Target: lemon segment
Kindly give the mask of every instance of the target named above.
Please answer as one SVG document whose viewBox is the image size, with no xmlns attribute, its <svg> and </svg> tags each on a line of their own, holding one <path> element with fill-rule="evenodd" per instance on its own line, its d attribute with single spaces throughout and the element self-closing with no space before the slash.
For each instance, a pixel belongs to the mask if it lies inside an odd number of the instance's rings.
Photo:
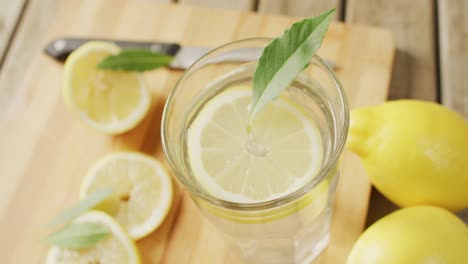
<svg viewBox="0 0 468 264">
<path fill-rule="evenodd" d="M 269 104 L 256 116 L 249 133 L 246 129 L 248 124 L 249 114 L 249 107 L 252 92 L 251 87 L 243 86 L 230 88 L 217 95 L 206 104 L 202 108 L 189 127 L 187 135 L 187 147 L 189 159 L 194 176 L 209 193 L 218 198 L 228 201 L 243 203 L 250 203 L 266 201 L 281 197 L 290 193 L 303 186 L 317 175 L 321 166 L 323 149 L 320 131 L 312 118 L 307 115 L 299 106 L 285 98 L 281 97 Z"/>
<path fill-rule="evenodd" d="M 99 189 L 110 188 L 113 194 L 95 209 L 105 211 L 115 218 L 128 232 L 133 239 L 139 239 L 147 235 L 153 231 L 161 224 L 168 213 L 171 206 L 173 193 L 171 180 L 169 175 L 164 168 L 162 164 L 153 158 L 142 154 L 130 152 L 123 152 L 108 155 L 96 163 L 90 170 L 81 187 L 80 197 L 83 198 Z"/>
<path fill-rule="evenodd" d="M 47 257 L 47 264 L 87 264 L 91 263 L 110 264 L 136 264 L 140 263 L 140 259 L 138 251 L 134 242 L 117 222 L 105 213 L 95 211 L 91 211 L 79 217 L 75 222 L 86 222 L 99 223 L 104 225 L 110 230 L 110 235 L 105 238 L 92 247 L 84 249 L 67 249 L 54 246 L 50 248 Z"/>
<path fill-rule="evenodd" d="M 74 111 L 89 125 L 101 131 L 112 134 L 116 134 L 125 132 L 136 126 L 143 118 L 146 114 L 150 106 L 151 96 L 149 91 L 146 85 L 142 74 L 133 72 L 101 70 L 97 69 L 97 65 L 105 58 L 120 51 L 119 47 L 111 43 L 101 42 L 88 42 L 80 47 L 70 55 L 65 64 L 64 75 L 64 88 L 63 93 L 68 106 Z"/>
</svg>

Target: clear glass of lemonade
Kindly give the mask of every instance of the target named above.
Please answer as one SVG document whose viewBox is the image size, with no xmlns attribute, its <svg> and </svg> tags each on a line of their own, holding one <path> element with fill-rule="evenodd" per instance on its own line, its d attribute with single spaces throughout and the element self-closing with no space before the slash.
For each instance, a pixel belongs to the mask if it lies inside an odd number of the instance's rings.
<svg viewBox="0 0 468 264">
<path fill-rule="evenodd" d="M 271 39 L 258 38 L 233 42 L 215 49 L 200 59 L 185 71 L 167 100 L 163 115 L 162 136 L 164 151 L 173 173 L 186 188 L 204 215 L 240 249 L 246 263 L 311 263 L 323 250 L 329 242 L 331 210 L 339 173 L 339 162 L 348 131 L 349 115 L 347 101 L 343 88 L 331 69 L 316 55 L 308 66 L 288 88 L 276 99 L 265 107 L 253 120 L 251 128 L 247 130 L 252 96 L 252 81 L 257 63 L 264 48 L 270 43 Z"/>
</svg>

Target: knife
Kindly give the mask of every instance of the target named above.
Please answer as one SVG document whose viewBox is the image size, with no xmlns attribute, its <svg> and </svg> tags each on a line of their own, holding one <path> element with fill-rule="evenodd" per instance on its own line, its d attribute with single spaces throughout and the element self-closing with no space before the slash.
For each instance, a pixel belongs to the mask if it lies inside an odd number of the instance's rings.
<svg viewBox="0 0 468 264">
<path fill-rule="evenodd" d="M 183 70 L 189 67 L 201 57 L 210 51 L 213 48 L 183 46 L 173 43 L 154 42 L 130 41 L 96 38 L 73 38 L 65 37 L 53 40 L 47 44 L 44 50 L 46 54 L 59 61 L 64 62 L 71 53 L 86 42 L 91 41 L 103 41 L 112 42 L 124 49 L 130 48 L 147 49 L 156 52 L 161 52 L 173 56 L 174 58 L 169 65 L 170 68 Z M 258 59 L 263 51 L 263 48 L 243 48 L 233 51 L 227 52 L 219 56 L 214 60 L 210 61 L 210 63 L 222 62 L 223 61 L 240 62 L 246 62 Z M 324 60 L 332 69 L 336 69 L 336 64 L 328 60 Z"/>
</svg>

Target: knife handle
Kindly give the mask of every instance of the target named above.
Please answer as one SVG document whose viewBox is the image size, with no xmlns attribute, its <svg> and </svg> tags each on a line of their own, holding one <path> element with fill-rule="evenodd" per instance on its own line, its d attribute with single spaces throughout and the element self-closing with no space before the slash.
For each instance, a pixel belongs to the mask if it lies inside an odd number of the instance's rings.
<svg viewBox="0 0 468 264">
<path fill-rule="evenodd" d="M 167 43 L 149 42 L 125 41 L 118 41 L 109 39 L 93 38 L 59 38 L 49 43 L 45 49 L 46 52 L 55 58 L 61 61 L 65 61 L 69 54 L 85 43 L 89 41 L 102 41 L 113 42 L 118 46 L 124 49 L 133 48 L 144 49 L 148 49 L 155 52 L 159 52 L 174 56 L 180 49 L 180 45 L 176 44 Z"/>
</svg>

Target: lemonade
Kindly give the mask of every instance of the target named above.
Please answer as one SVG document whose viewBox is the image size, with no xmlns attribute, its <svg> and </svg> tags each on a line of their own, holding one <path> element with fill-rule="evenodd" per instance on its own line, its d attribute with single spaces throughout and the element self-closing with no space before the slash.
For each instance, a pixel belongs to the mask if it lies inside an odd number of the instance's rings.
<svg viewBox="0 0 468 264">
<path fill-rule="evenodd" d="M 248 263 L 309 263 L 320 254 L 328 243 L 332 199 L 336 188 L 339 158 L 347 132 L 348 120 L 348 110 L 342 88 L 329 68 L 316 55 L 304 72 L 275 100 L 266 106 L 255 118 L 249 130 L 248 125 L 252 94 L 252 77 L 262 48 L 269 43 L 269 39 L 251 39 L 232 43 L 224 46 L 207 55 L 192 66 L 181 78 L 169 98 L 164 111 L 162 128 L 163 146 L 170 165 L 176 176 L 188 190 L 205 216 L 236 245 Z M 241 63 L 230 57 L 248 51 L 251 56 L 257 48 L 258 52 L 251 62 Z"/>
<path fill-rule="evenodd" d="M 208 192 L 216 198 L 231 202 L 248 204 L 274 200 L 285 196 L 304 186 L 316 177 L 321 167 L 324 153 L 321 132 L 315 120 L 321 118 L 308 113 L 300 104 L 301 97 L 311 101 L 301 103 L 311 106 L 313 97 L 303 97 L 307 91 L 293 86 L 287 92 L 262 111 L 249 132 L 246 129 L 248 121 L 252 90 L 247 81 L 240 85 L 213 88 L 214 95 L 207 93 L 194 104 L 193 117 L 188 126 L 186 138 L 186 149 L 194 179 Z M 253 263 L 301 263 L 309 261 L 328 243 L 329 221 L 329 189 L 334 190 L 337 178 L 332 175 L 303 198 L 274 210 L 260 211 L 256 214 L 241 214 L 213 208 L 207 216 L 214 223 L 235 240 L 246 258 Z M 203 209 L 209 207 L 200 203 Z"/>
<path fill-rule="evenodd" d="M 195 105 L 201 110 L 193 110 L 196 114 L 188 126 L 187 137 L 187 152 L 192 170 L 195 177 L 206 190 L 218 198 L 233 202 L 251 203 L 272 200 L 293 192 L 316 176 L 321 165 L 323 153 L 321 134 L 313 119 L 298 105 L 284 97 L 280 97 L 262 111 L 249 131 L 247 130 L 252 91 L 251 86 L 246 85 L 228 87 L 210 99 L 202 99 Z"/>
</svg>

